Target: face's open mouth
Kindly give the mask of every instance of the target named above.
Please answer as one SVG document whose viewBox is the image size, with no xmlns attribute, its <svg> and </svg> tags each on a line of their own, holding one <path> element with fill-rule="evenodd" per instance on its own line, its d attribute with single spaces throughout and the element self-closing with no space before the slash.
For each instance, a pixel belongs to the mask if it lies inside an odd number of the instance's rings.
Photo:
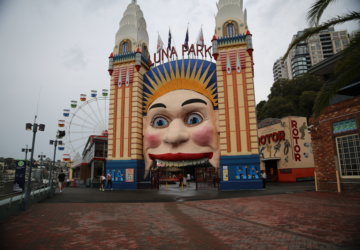
<svg viewBox="0 0 360 250">
<path fill-rule="evenodd" d="M 191 166 L 204 164 L 208 163 L 210 158 L 214 157 L 212 152 L 207 152 L 209 153 L 178 153 L 174 154 L 170 153 L 166 154 L 158 154 L 160 155 L 153 154 L 149 154 L 150 159 L 156 161 L 156 165 L 160 167 L 174 167 Z"/>
</svg>

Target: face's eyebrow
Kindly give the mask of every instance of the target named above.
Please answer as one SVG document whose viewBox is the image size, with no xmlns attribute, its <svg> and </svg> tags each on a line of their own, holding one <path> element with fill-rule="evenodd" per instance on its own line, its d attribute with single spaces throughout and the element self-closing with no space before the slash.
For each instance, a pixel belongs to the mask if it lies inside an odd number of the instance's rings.
<svg viewBox="0 0 360 250">
<path fill-rule="evenodd" d="M 163 108 L 166 108 L 166 105 L 161 103 L 157 103 L 152 105 L 151 105 L 149 109 L 149 110 L 153 108 L 161 108 L 159 107 Z"/>
<path fill-rule="evenodd" d="M 197 103 L 202 103 L 206 105 L 208 104 L 203 100 L 201 99 L 188 99 L 190 100 L 185 100 L 187 101 L 183 102 L 181 106 L 184 106 L 188 104 Z"/>
</svg>

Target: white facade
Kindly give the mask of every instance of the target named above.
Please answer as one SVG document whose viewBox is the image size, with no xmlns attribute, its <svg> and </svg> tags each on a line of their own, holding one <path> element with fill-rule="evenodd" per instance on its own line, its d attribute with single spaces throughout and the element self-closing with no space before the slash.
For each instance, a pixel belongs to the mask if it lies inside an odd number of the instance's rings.
<svg viewBox="0 0 360 250">
<path fill-rule="evenodd" d="M 243 0 L 220 0 L 217 4 L 218 11 L 215 17 L 216 27 L 216 33 L 217 37 L 221 37 L 225 36 L 226 32 L 224 34 L 224 24 L 225 24 L 229 21 L 234 21 L 238 27 L 234 28 L 238 31 L 238 34 L 245 34 L 248 28 L 247 25 L 247 13 L 246 8 L 244 11 L 243 8 Z M 230 20 L 229 17 L 233 17 Z M 230 36 L 232 35 L 227 35 Z"/>
<path fill-rule="evenodd" d="M 285 63 L 282 59 L 283 58 L 280 58 L 274 63 L 273 67 L 273 71 L 274 81 L 276 81 L 280 79 L 288 79 L 289 77 Z"/>
<path fill-rule="evenodd" d="M 136 0 L 133 0 L 127 7 L 121 20 L 119 25 L 119 29 L 116 34 L 115 41 L 115 51 L 119 51 L 119 53 L 133 52 L 138 48 L 136 47 L 143 48 L 145 44 L 147 49 L 149 45 L 149 37 L 147 32 L 147 28 L 145 19 L 139 5 L 137 4 Z M 131 45 L 127 51 L 122 51 L 121 47 L 121 43 L 126 40 L 130 40 Z"/>
</svg>

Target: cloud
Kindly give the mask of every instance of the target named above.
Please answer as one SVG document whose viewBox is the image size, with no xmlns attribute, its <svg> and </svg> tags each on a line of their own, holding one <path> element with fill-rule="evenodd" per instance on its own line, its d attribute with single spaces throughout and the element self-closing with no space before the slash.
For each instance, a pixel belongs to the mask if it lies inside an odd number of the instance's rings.
<svg viewBox="0 0 360 250">
<path fill-rule="evenodd" d="M 77 45 L 75 45 L 75 46 L 64 51 L 63 59 L 63 63 L 66 68 L 73 70 L 84 70 L 86 66 L 87 63 L 86 63 L 84 51 Z"/>
<path fill-rule="evenodd" d="M 44 0 L 30 1 L 26 0 L 0 1 L 0 35 L 1 39 L 0 54 L 0 116 L 2 120 L 0 134 L 0 156 L 22 158 L 21 147 L 31 144 L 32 135 L 24 130 L 24 123 L 33 121 L 36 112 L 39 122 L 46 124 L 46 131 L 38 134 L 35 154 L 42 152 L 47 155 L 53 155 L 53 147 L 48 145 L 48 140 L 54 138 L 57 128 L 57 120 L 62 117 L 62 110 L 69 107 L 71 100 L 78 100 L 81 93 L 89 94 L 92 89 L 100 91 L 110 87 L 110 78 L 107 71 L 108 57 L 114 47 L 115 35 L 119 27 L 119 23 L 130 0 L 76 0 Z M 244 0 L 244 7 L 248 12 L 248 22 L 250 30 L 253 34 L 255 69 L 255 91 L 257 102 L 266 98 L 273 82 L 272 69 L 274 61 L 284 53 L 292 37 L 297 31 L 306 27 L 305 14 L 313 0 Z M 189 28 L 190 42 L 194 42 L 202 25 L 206 43 L 209 46 L 214 31 L 217 0 L 138 0 L 146 21 L 149 38 L 149 46 L 151 55 L 155 51 L 158 31 L 166 43 L 170 26 L 178 53 L 184 40 L 188 22 Z M 355 0 L 337 1 L 333 9 L 325 13 L 325 17 L 346 9 L 354 10 L 359 8 L 359 1 Z"/>
</svg>

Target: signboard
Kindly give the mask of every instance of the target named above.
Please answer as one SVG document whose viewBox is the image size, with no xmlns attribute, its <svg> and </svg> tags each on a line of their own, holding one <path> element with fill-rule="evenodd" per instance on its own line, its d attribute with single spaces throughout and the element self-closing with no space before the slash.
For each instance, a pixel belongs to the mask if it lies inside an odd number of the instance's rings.
<svg viewBox="0 0 360 250">
<path fill-rule="evenodd" d="M 355 119 L 352 119 L 348 120 L 342 121 L 334 123 L 333 124 L 333 132 L 334 134 L 341 133 L 349 131 L 356 130 L 357 128 L 356 120 Z"/>
<path fill-rule="evenodd" d="M 195 57 L 199 57 L 200 56 L 205 57 L 209 56 L 209 58 L 212 58 L 212 54 L 211 52 L 212 46 L 203 45 L 197 44 L 191 44 L 190 46 L 182 45 L 182 55 L 183 59 L 186 55 L 189 57 L 191 56 Z M 166 59 L 178 58 L 178 53 L 175 47 L 171 47 L 171 50 L 170 48 L 164 49 L 159 50 L 157 53 L 154 53 L 153 61 L 156 63 L 160 63 L 164 61 Z"/>
<path fill-rule="evenodd" d="M 131 168 L 127 168 L 126 171 L 126 182 L 134 182 L 134 169 Z"/>
<path fill-rule="evenodd" d="M 228 181 L 229 180 L 228 173 L 228 167 L 227 166 L 223 166 L 223 181 Z"/>
<path fill-rule="evenodd" d="M 17 162 L 15 176 L 15 184 L 16 184 L 22 189 L 24 189 L 25 181 L 25 162 L 20 160 L 20 161 Z"/>
</svg>

